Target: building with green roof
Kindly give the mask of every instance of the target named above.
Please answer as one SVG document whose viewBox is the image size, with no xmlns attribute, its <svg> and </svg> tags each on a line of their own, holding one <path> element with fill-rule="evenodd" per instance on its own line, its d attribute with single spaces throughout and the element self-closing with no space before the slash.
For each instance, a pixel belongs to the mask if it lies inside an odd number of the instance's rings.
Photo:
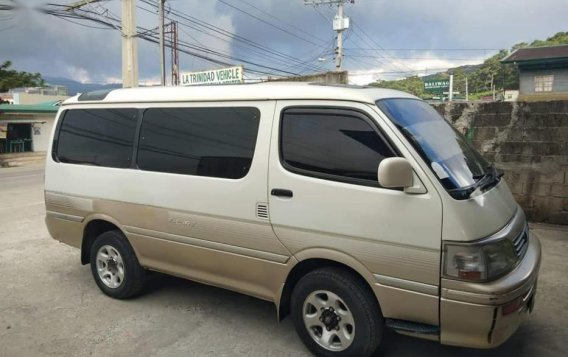
<svg viewBox="0 0 568 357">
<path fill-rule="evenodd" d="M 49 144 L 49 138 L 59 106 L 59 101 L 44 102 L 46 103 L 21 105 L 15 104 L 0 104 L 0 154 L 28 152 L 46 152 Z"/>
<path fill-rule="evenodd" d="M 501 61 L 502 64 L 516 65 L 519 70 L 519 100 L 549 100 L 568 99 L 568 45 L 527 48 L 522 48 L 517 50 Z"/>
</svg>

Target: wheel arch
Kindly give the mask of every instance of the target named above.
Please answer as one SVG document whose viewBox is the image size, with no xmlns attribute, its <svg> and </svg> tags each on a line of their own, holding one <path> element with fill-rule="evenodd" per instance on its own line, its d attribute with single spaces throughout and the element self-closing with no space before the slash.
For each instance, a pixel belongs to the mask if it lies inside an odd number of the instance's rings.
<svg viewBox="0 0 568 357">
<path fill-rule="evenodd" d="M 81 263 L 84 265 L 90 263 L 90 250 L 93 243 L 96 238 L 103 233 L 115 230 L 119 231 L 126 237 L 125 230 L 121 227 L 120 223 L 111 217 L 101 214 L 95 214 L 87 217 L 84 222 L 83 236 L 81 246 Z"/>
<path fill-rule="evenodd" d="M 319 248 L 315 249 L 310 249 L 294 254 L 297 262 L 289 272 L 278 296 L 277 309 L 279 322 L 290 313 L 290 301 L 292 292 L 295 286 L 304 275 L 314 270 L 327 267 L 338 267 L 354 273 L 358 276 L 365 287 L 371 292 L 380 308 L 380 304 L 372 288 L 375 281 L 373 275 L 361 262 L 349 255 L 337 251 L 326 249 Z"/>
</svg>

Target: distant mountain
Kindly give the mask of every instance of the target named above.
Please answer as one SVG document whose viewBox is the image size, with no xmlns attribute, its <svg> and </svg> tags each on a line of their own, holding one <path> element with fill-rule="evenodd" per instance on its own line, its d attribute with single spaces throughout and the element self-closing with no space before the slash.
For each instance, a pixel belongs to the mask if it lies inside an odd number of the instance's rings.
<svg viewBox="0 0 568 357">
<path fill-rule="evenodd" d="M 482 66 L 482 64 L 477 64 L 479 65 L 465 65 L 453 68 L 448 69 L 447 71 L 441 72 L 436 73 L 420 77 L 424 80 L 438 79 L 442 77 L 445 78 L 445 77 L 448 73 L 452 73 L 460 70 L 464 73 L 470 75 L 468 74 L 474 73 L 479 70 Z"/>
<path fill-rule="evenodd" d="M 49 77 L 47 76 L 43 78 L 47 84 L 52 85 L 59 85 L 67 87 L 69 95 L 73 96 L 78 93 L 82 93 L 91 91 L 107 89 L 112 89 L 121 88 L 122 84 L 118 83 L 108 84 L 84 83 L 79 82 L 71 79 L 59 77 Z"/>
</svg>

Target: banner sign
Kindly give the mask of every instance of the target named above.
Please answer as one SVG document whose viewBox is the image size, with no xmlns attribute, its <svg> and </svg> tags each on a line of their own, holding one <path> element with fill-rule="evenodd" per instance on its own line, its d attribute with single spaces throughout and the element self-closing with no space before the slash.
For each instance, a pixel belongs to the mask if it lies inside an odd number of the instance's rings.
<svg viewBox="0 0 568 357">
<path fill-rule="evenodd" d="M 7 130 L 8 132 L 7 124 L 4 124 L 0 123 L 0 139 L 6 139 L 7 137 Z"/>
<path fill-rule="evenodd" d="M 198 72 L 189 72 L 181 73 L 181 85 L 185 86 L 196 85 L 219 84 L 231 84 L 244 83 L 243 74 L 243 66 L 234 67 Z"/>
<path fill-rule="evenodd" d="M 447 90 L 449 89 L 450 81 L 448 80 L 427 80 L 425 81 L 424 82 L 424 89 L 427 91 L 434 91 Z"/>
</svg>

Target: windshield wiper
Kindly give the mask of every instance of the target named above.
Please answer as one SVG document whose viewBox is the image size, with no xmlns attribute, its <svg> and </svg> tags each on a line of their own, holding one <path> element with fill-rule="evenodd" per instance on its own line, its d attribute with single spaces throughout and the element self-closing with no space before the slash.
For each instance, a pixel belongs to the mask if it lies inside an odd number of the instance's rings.
<svg viewBox="0 0 568 357">
<path fill-rule="evenodd" d="M 476 191 L 478 188 L 482 190 L 486 190 L 495 186 L 500 182 L 500 180 L 504 173 L 501 171 L 496 169 L 492 163 L 483 174 L 479 175 L 474 175 L 473 178 L 477 181 L 473 184 L 467 187 L 450 190 L 448 190 L 453 197 L 457 199 L 465 199 L 470 198 L 472 193 Z"/>
<path fill-rule="evenodd" d="M 476 182 L 476 186 L 482 189 L 486 189 L 487 188 L 492 187 L 497 184 L 500 180 L 504 173 L 496 168 L 494 164 L 490 164 L 484 174 L 477 177 L 473 176 L 474 179 L 478 178 L 478 181 Z"/>
</svg>

